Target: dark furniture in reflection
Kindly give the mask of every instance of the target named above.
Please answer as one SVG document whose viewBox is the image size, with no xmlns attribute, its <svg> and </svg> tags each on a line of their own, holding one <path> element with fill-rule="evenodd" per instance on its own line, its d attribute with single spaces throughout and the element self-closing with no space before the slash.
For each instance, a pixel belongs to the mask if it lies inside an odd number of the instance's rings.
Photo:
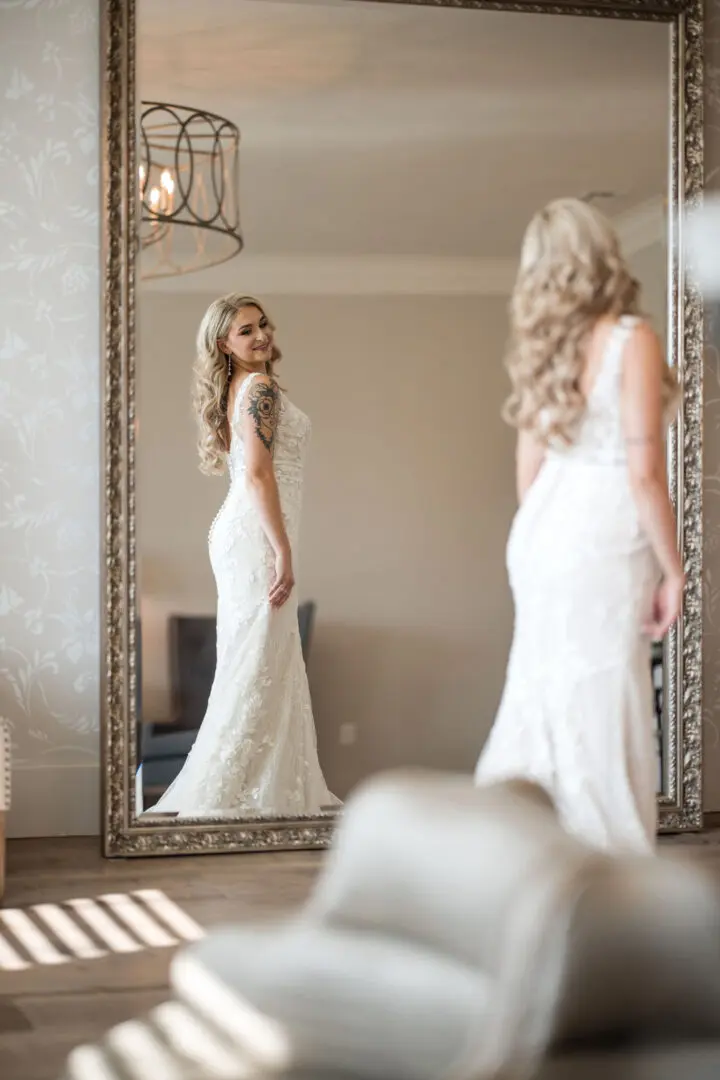
<svg viewBox="0 0 720 1080">
<path fill-rule="evenodd" d="M 659 772 L 658 783 L 658 791 L 662 790 L 664 779 L 664 766 L 665 750 L 663 724 L 664 649 L 662 642 L 656 642 L 652 644 L 651 660 L 655 718 L 656 724 L 656 736 L 658 751 Z"/>
<path fill-rule="evenodd" d="M 154 800 L 176 778 L 194 742 L 205 714 L 216 665 L 216 621 L 215 617 L 172 616 L 169 621 L 169 665 L 171 685 L 171 721 L 159 724 L 140 724 L 139 760 L 142 764 L 142 782 L 145 809 L 149 808 Z M 307 664 L 316 607 L 315 602 L 309 601 L 299 605 L 298 616 L 301 645 L 304 659 Z"/>
</svg>

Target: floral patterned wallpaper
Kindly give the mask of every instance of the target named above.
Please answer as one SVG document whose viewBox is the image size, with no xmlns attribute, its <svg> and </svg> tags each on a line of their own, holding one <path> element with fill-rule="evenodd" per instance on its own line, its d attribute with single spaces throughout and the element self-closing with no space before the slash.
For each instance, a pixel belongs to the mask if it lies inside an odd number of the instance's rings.
<svg viewBox="0 0 720 1080">
<path fill-rule="evenodd" d="M 0 0 L 0 275 L 0 715 L 10 719 L 17 771 L 14 792 L 17 833 L 97 832 L 99 828 L 96 798 L 99 703 L 99 422 L 98 43 L 98 0 Z M 720 309 L 709 312 L 706 361 L 705 490 L 705 804 L 709 810 L 720 810 Z M 706 21 L 706 152 L 708 188 L 720 189 L 720 0 L 708 0 Z"/>
<path fill-rule="evenodd" d="M 97 0 L 0 0 L 0 420 L 0 714 L 11 722 L 14 764 L 15 832 L 97 832 L 97 778 L 99 695 L 99 276 L 98 137 L 99 53 Z"/>
</svg>

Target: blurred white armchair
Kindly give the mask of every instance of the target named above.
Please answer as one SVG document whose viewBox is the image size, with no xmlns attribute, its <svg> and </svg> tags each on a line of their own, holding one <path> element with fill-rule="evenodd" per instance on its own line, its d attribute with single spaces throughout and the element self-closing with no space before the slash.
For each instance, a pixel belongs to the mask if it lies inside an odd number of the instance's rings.
<svg viewBox="0 0 720 1080">
<path fill-rule="evenodd" d="M 161 1028 L 163 1045 L 173 1047 L 185 1075 L 202 1080 L 216 1074 L 221 1056 L 225 1075 L 321 1080 L 516 1080 L 537 1075 L 547 1080 L 666 1078 L 692 1080 L 720 1075 L 720 903 L 715 882 L 698 865 L 665 858 L 613 858 L 586 847 L 563 831 L 545 794 L 527 783 L 504 784 L 477 790 L 466 777 L 399 773 L 372 781 L 347 804 L 333 848 L 313 896 L 300 916 L 286 922 L 218 930 L 175 957 L 170 975 L 180 1019 L 169 1036 L 167 1013 L 151 1015 L 147 1024 Z M 194 1060 L 189 1073 L 187 1032 L 191 1021 L 201 1026 L 220 1057 Z M 86 1048 L 70 1060 L 67 1077 L 80 1080 L 81 1053 L 102 1053 L 101 1048 Z M 618 1039 L 629 1037 L 647 1044 L 618 1047 Z"/>
<path fill-rule="evenodd" d="M 586 847 L 561 829 L 550 803 L 540 790 L 522 782 L 476 789 L 463 777 L 399 774 L 372 781 L 348 805 L 322 877 L 302 917 L 283 926 L 233 928 L 213 934 L 176 958 L 170 978 L 178 997 L 244 1047 L 257 1065 L 292 1076 L 303 1070 L 387 1080 L 472 1080 L 567 1076 L 579 1080 L 588 1068 L 635 1077 L 646 1053 L 657 1070 L 659 1042 L 673 1041 L 678 1067 L 678 1040 L 703 1040 L 702 1068 L 720 1076 L 720 899 L 716 882 L 695 863 L 674 858 L 612 857 Z M 617 1057 L 618 1039 L 646 1040 L 646 1048 Z M 695 1042 L 685 1080 L 694 1080 L 698 1052 Z"/>
</svg>

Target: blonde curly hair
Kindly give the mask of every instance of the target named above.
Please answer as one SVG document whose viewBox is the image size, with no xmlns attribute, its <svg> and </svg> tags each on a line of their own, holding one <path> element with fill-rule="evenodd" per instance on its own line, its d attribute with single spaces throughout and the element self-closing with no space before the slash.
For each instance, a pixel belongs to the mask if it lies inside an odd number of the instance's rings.
<svg viewBox="0 0 720 1080">
<path fill-rule="evenodd" d="M 227 412 L 230 384 L 236 372 L 244 370 L 235 357 L 230 374 L 230 358 L 221 348 L 219 343 L 228 337 L 235 317 L 242 308 L 255 307 L 267 318 L 271 331 L 275 329 L 263 305 L 255 298 L 237 293 L 218 298 L 210 305 L 201 322 L 197 337 L 192 399 L 198 426 L 198 451 L 200 459 L 200 470 L 207 475 L 217 475 L 225 472 L 227 455 L 230 445 L 230 428 Z M 282 358 L 279 349 L 274 344 L 271 357 L 266 366 L 267 374 L 274 378 L 274 365 Z"/>
<path fill-rule="evenodd" d="M 592 206 L 579 199 L 567 198 L 553 201 L 533 218 L 525 233 L 518 276 L 510 304 L 511 337 L 505 363 L 513 386 L 502 415 L 511 426 L 531 432 L 543 446 L 555 442 L 571 444 L 586 408 L 586 399 L 580 387 L 588 338 L 598 320 L 605 317 L 616 319 L 624 315 L 640 315 L 640 285 L 631 273 L 621 252 L 619 240 L 610 222 Z M 676 374 L 665 365 L 663 377 L 663 403 L 668 408 L 678 391 Z"/>
</svg>

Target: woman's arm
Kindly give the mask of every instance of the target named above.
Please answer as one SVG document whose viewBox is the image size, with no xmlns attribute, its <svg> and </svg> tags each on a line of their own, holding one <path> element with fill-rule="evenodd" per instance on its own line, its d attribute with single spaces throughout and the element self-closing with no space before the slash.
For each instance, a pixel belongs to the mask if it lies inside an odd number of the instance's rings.
<svg viewBox="0 0 720 1080">
<path fill-rule="evenodd" d="M 240 411 L 242 436 L 245 448 L 246 481 L 256 504 L 264 532 L 276 555 L 289 551 L 290 547 L 283 519 L 278 488 L 273 467 L 273 451 L 279 412 L 279 391 L 273 379 L 265 375 L 259 375 L 252 379 Z"/>
<path fill-rule="evenodd" d="M 683 577 L 683 570 L 677 547 L 677 527 L 667 485 L 665 433 L 663 418 L 662 383 L 662 368 L 664 361 L 657 335 L 645 324 L 640 324 L 634 331 L 625 348 L 623 363 L 621 404 L 629 473 L 635 502 L 642 525 L 654 551 L 666 580 L 679 582 Z"/>
<path fill-rule="evenodd" d="M 273 451 L 280 409 L 279 390 L 273 379 L 264 374 L 253 379 L 241 410 L 241 430 L 245 448 L 246 482 L 256 505 L 263 530 L 275 554 L 275 576 L 269 592 L 269 601 L 273 607 L 281 607 L 291 594 L 294 584 L 291 549 L 284 522 L 273 462 Z"/>
<path fill-rule="evenodd" d="M 518 434 L 516 450 L 516 484 L 518 503 L 522 503 L 528 491 L 534 482 L 542 466 L 545 456 L 545 449 L 530 432 L 520 430 Z"/>
</svg>

